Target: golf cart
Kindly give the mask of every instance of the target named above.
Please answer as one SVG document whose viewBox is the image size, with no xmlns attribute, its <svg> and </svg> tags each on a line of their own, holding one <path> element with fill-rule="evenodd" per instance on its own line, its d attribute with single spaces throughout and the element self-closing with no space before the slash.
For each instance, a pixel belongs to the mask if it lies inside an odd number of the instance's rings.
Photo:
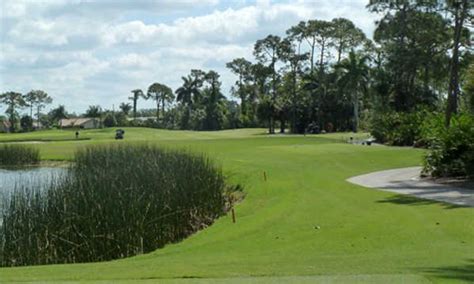
<svg viewBox="0 0 474 284">
<path fill-rule="evenodd" d="M 124 137 L 124 135 L 125 131 L 121 129 L 118 129 L 116 130 L 115 139 L 123 139 Z"/>
</svg>

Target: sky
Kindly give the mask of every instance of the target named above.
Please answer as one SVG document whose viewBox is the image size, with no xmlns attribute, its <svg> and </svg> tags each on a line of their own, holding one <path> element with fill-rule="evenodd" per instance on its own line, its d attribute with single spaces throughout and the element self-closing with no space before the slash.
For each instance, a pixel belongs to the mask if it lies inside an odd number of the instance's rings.
<svg viewBox="0 0 474 284">
<path fill-rule="evenodd" d="M 237 79 L 224 65 L 233 59 L 241 56 L 253 61 L 252 51 L 255 41 L 271 34 L 284 36 L 287 29 L 301 21 L 312 19 L 329 20 L 338 17 L 349 18 L 371 38 L 377 17 L 366 9 L 367 0 L 321 0 L 269 1 L 229 0 L 30 0 L 0 0 L 0 93 L 11 91 L 25 93 L 33 89 L 45 90 L 53 99 L 52 107 L 63 104 L 69 112 L 83 113 L 90 105 L 100 105 L 106 109 L 117 109 L 120 102 L 127 102 L 131 90 L 139 88 L 145 91 L 154 82 L 163 83 L 176 90 L 181 84 L 181 77 L 189 74 L 191 69 L 216 70 L 221 76 L 223 93 L 229 97 L 230 88 Z M 141 100 L 138 104 L 139 108 L 154 108 L 154 102 Z M 0 106 L 1 113 L 6 107 Z"/>
</svg>

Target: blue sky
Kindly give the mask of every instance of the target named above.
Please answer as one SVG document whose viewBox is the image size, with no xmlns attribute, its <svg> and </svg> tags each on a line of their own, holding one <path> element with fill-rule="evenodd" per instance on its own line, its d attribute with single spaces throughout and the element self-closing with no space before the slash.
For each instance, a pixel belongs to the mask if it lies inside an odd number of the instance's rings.
<svg viewBox="0 0 474 284">
<path fill-rule="evenodd" d="M 225 67 L 225 63 L 237 57 L 245 57 L 253 62 L 252 49 L 255 41 L 269 34 L 283 35 L 290 26 L 309 19 L 319 19 L 330 20 L 336 17 L 344 17 L 350 19 L 370 37 L 373 31 L 377 16 L 368 12 L 366 8 L 367 0 L 252 1 L 240 0 L 58 0 L 0 0 L 0 92 L 13 91 L 25 93 L 32 89 L 41 89 L 49 93 L 54 99 L 53 106 L 64 104 L 67 110 L 82 113 L 90 105 L 98 104 L 109 109 L 127 100 L 132 89 L 140 88 L 144 90 L 154 82 L 164 83 L 175 89 L 181 84 L 181 77 L 189 73 L 190 69 L 214 70 L 220 73 L 223 84 L 223 93 L 228 95 L 231 86 L 236 79 Z M 153 102 L 140 101 L 139 108 L 154 107 Z"/>
</svg>

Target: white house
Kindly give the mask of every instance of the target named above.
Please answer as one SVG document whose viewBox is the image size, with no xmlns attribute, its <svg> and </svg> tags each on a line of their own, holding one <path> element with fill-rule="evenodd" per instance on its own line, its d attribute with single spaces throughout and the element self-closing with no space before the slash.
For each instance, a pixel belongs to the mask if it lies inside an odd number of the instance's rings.
<svg viewBox="0 0 474 284">
<path fill-rule="evenodd" d="M 101 125 L 100 124 L 99 120 L 95 118 L 73 118 L 69 119 L 61 119 L 58 125 L 62 128 L 75 128 L 88 129 L 97 128 Z"/>
</svg>

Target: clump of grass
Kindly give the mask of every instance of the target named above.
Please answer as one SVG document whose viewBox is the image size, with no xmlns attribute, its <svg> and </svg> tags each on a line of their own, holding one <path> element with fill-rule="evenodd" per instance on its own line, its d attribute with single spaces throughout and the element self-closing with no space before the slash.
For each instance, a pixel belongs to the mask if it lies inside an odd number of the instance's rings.
<svg viewBox="0 0 474 284">
<path fill-rule="evenodd" d="M 171 242 L 176 242 L 212 223 L 214 219 L 225 213 L 227 186 L 220 168 L 216 167 L 207 157 L 176 150 L 168 150 L 146 145 L 120 145 L 114 146 L 85 148 L 75 154 L 75 163 L 69 168 L 69 173 L 54 182 L 45 190 L 21 190 L 13 194 L 3 211 L 3 225 L 0 232 L 0 262 L 2 266 L 101 261 L 125 257 L 152 251 Z"/>
<path fill-rule="evenodd" d="M 0 146 L 0 166 L 17 166 L 37 164 L 40 162 L 40 157 L 39 150 L 35 148 L 23 145 L 19 145 L 5 144 Z"/>
</svg>

